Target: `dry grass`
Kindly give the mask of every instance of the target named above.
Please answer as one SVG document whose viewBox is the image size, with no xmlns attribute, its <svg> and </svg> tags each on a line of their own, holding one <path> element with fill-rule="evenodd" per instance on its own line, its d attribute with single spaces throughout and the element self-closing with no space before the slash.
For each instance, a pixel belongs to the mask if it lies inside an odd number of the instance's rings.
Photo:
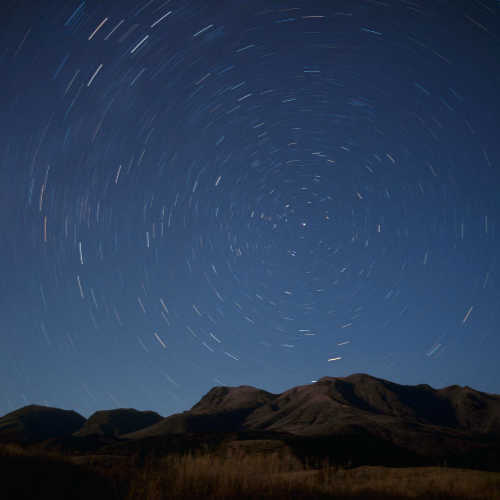
<svg viewBox="0 0 500 500">
<path fill-rule="evenodd" d="M 170 456 L 155 464 L 147 464 L 141 476 L 135 477 L 127 500 L 138 499 L 151 500 L 188 498 L 197 499 L 248 499 L 269 498 L 320 499 L 324 498 L 351 499 L 450 499 L 487 500 L 500 499 L 500 473 L 435 467 L 409 468 L 361 467 L 349 470 L 328 466 L 315 470 L 301 468 L 277 455 L 265 456 L 248 456 L 225 458 L 205 455 L 201 456 Z"/>
<path fill-rule="evenodd" d="M 348 470 L 323 469 L 317 472 L 315 481 L 335 490 L 350 494 L 359 495 L 366 491 L 379 492 L 387 492 L 393 495 L 411 498 L 442 498 L 491 499 L 491 500 L 500 498 L 500 473 L 441 467 L 427 467 L 393 468 L 376 466 L 363 466 Z"/>
<path fill-rule="evenodd" d="M 15 492 L 11 483 L 18 481 L 23 484 L 23 495 L 13 495 L 2 498 L 70 498 L 120 500 L 164 500 L 171 499 L 244 500 L 269 498 L 306 500 L 319 499 L 392 499 L 489 500 L 500 499 L 500 473 L 439 467 L 392 468 L 369 466 L 346 469 L 325 464 L 319 469 L 305 466 L 288 454 L 282 451 L 267 453 L 234 455 L 230 457 L 212 454 L 169 455 L 162 458 L 123 457 L 99 455 L 71 457 L 31 451 L 15 445 L 0 447 L 0 460 L 10 468 L 11 474 L 10 491 Z M 73 474 L 85 488 L 68 495 L 68 484 L 61 491 L 61 475 Z M 38 490 L 28 490 L 42 463 L 46 469 L 44 481 Z M 17 464 L 18 470 L 12 467 L 10 463 Z"/>
</svg>

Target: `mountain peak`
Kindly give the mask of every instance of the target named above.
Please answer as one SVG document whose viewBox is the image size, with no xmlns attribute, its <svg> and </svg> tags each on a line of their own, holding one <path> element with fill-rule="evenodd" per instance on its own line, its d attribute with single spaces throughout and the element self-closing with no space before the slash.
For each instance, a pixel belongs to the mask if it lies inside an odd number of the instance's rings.
<svg viewBox="0 0 500 500">
<path fill-rule="evenodd" d="M 245 385 L 241 385 L 236 387 L 232 386 L 217 386 L 213 388 L 196 404 L 192 407 L 191 411 L 197 412 L 216 411 L 224 411 L 236 409 L 251 408 L 255 408 L 271 401 L 276 396 L 264 390 L 256 388 L 252 386 Z"/>
<path fill-rule="evenodd" d="M 364 373 L 356 373 L 343 377 L 325 376 L 318 379 L 316 383 L 321 382 L 329 382 L 337 380 L 345 380 L 355 382 L 360 382 L 377 381 L 388 382 L 383 379 L 378 378 Z"/>
<path fill-rule="evenodd" d="M 285 432 L 310 435 L 326 435 L 358 425 L 370 431 L 376 421 L 384 427 L 391 420 L 406 425 L 430 425 L 481 433 L 488 432 L 499 433 L 500 423 L 500 398 L 486 395 L 468 388 L 455 387 L 451 389 L 437 390 L 426 384 L 412 385 L 403 385 L 362 373 L 357 373 L 344 377 L 323 376 L 315 383 L 294 387 L 280 394 L 274 394 L 250 386 L 228 387 L 214 387 L 188 412 L 183 413 L 187 419 L 196 414 L 213 414 L 237 410 L 246 412 L 239 414 L 241 428 Z"/>
</svg>

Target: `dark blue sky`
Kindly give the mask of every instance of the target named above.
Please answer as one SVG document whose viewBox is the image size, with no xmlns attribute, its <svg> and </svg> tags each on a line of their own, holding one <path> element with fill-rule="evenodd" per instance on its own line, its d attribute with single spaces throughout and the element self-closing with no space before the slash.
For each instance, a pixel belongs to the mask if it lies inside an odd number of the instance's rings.
<svg viewBox="0 0 500 500">
<path fill-rule="evenodd" d="M 55 1 L 47 2 L 10 1 L 2 5 L 0 67 L 0 277 L 0 415 L 32 402 L 76 410 L 87 416 L 98 408 L 129 407 L 155 410 L 165 415 L 188 408 L 214 385 L 254 385 L 275 392 L 322 377 L 362 372 L 408 384 L 427 383 L 438 388 L 456 383 L 499 394 L 498 354 L 500 350 L 499 212 L 500 4 L 494 1 L 201 1 Z"/>
</svg>

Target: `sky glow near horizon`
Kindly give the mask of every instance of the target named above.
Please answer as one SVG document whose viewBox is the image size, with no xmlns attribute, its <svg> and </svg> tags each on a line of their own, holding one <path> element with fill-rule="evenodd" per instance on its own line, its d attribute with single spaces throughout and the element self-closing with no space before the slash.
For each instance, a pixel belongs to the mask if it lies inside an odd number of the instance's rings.
<svg viewBox="0 0 500 500">
<path fill-rule="evenodd" d="M 253 385 L 276 393 L 320 378 L 362 372 L 406 384 L 467 385 L 483 391 L 500 393 L 498 364 L 500 311 L 499 251 L 500 159 L 498 128 L 500 73 L 500 3 L 492 1 L 242 1 L 151 0 L 143 2 L 8 2 L 1 19 L 0 178 L 1 261 L 0 344 L 0 415 L 31 402 L 75 410 L 87 416 L 95 410 L 123 407 L 154 410 L 164 415 L 189 408 L 214 385 Z"/>
</svg>

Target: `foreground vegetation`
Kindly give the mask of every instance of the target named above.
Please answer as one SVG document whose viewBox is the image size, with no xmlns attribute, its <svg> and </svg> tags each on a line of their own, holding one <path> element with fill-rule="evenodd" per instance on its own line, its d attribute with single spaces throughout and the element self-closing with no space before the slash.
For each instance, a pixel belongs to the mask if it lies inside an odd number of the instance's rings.
<svg viewBox="0 0 500 500">
<path fill-rule="evenodd" d="M 0 449 L 0 466 L 2 482 L 2 497 L 9 499 L 37 498 L 64 499 L 156 500 L 165 499 L 235 499 L 243 500 L 264 498 L 287 499 L 429 499 L 486 500 L 500 499 L 500 473 L 441 467 L 390 468 L 375 466 L 344 468 L 324 463 L 320 468 L 305 465 L 290 456 L 277 453 L 250 455 L 241 454 L 229 458 L 215 454 L 202 454 L 170 455 L 158 458 L 138 456 L 83 455 L 79 456 L 40 452 L 14 445 L 2 445 Z"/>
</svg>

